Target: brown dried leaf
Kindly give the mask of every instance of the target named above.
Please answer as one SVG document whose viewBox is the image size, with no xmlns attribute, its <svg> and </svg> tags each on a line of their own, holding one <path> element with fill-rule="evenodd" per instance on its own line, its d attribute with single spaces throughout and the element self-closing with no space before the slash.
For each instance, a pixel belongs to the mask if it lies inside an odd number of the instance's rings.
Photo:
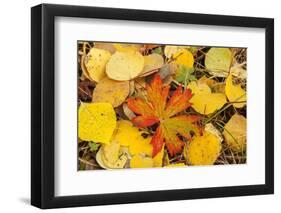
<svg viewBox="0 0 281 213">
<path fill-rule="evenodd" d="M 116 107 L 122 104 L 125 100 L 129 94 L 129 81 L 118 81 L 112 80 L 106 77 L 99 82 L 94 90 L 92 97 L 92 102 L 104 102 L 112 104 L 113 107 Z"/>
</svg>

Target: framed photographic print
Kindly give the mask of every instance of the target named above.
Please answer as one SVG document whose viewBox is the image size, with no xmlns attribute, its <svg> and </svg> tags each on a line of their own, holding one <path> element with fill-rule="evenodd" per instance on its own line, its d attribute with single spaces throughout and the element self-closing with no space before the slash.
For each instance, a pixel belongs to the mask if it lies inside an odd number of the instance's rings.
<svg viewBox="0 0 281 213">
<path fill-rule="evenodd" d="M 274 193 L 274 19 L 246 17 L 106 8 L 42 4 L 31 8 L 32 78 L 32 109 L 31 204 L 41 208 L 51 208 L 174 200 L 267 194 Z"/>
</svg>

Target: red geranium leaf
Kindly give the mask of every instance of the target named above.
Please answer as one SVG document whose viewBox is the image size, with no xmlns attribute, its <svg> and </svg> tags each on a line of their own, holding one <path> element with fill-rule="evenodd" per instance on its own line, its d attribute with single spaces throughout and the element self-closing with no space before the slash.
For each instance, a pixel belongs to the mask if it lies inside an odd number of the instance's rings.
<svg viewBox="0 0 281 213">
<path fill-rule="evenodd" d="M 191 131 L 195 134 L 200 134 L 200 129 L 196 123 L 199 119 L 199 117 L 194 115 L 176 115 L 192 105 L 189 101 L 192 96 L 191 90 L 183 90 L 181 85 L 178 87 L 168 101 L 168 97 L 170 88 L 169 86 L 163 86 L 162 81 L 159 75 L 156 75 L 151 83 L 146 85 L 147 91 L 147 100 L 139 98 L 129 98 L 127 102 L 130 109 L 138 115 L 131 120 L 137 127 L 148 127 L 160 122 L 152 138 L 151 143 L 153 146 L 153 156 L 160 152 L 164 143 L 165 144 L 171 156 L 172 156 L 181 151 L 184 144 L 183 136 L 188 141 L 191 137 Z"/>
</svg>

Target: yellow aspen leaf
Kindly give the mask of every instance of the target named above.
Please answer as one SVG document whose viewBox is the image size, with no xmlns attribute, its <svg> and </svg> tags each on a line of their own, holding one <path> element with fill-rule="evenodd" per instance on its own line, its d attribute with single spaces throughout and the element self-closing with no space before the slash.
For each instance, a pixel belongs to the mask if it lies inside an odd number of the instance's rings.
<svg viewBox="0 0 281 213">
<path fill-rule="evenodd" d="M 164 149 L 164 147 L 162 147 L 162 150 L 158 153 L 157 154 L 157 155 L 153 157 L 153 167 L 162 167 L 163 163 Z"/>
<path fill-rule="evenodd" d="M 147 136 L 145 132 L 144 131 L 140 131 L 137 127 L 133 126 L 132 122 L 125 120 L 119 120 L 117 123 L 117 127 L 113 136 L 113 140 L 115 140 L 119 142 L 121 146 L 127 146 L 129 147 L 129 151 L 131 155 L 140 154 L 142 154 L 150 156 L 152 155 L 152 145 L 150 144 L 151 138 L 151 136 Z"/>
<path fill-rule="evenodd" d="M 111 104 L 107 103 L 81 103 L 78 114 L 78 118 L 79 122 L 78 127 L 78 135 L 81 140 L 97 142 L 104 143 L 109 143 L 115 128 L 116 128 L 116 115 L 114 110 Z"/>
<path fill-rule="evenodd" d="M 142 45 L 134 44 L 128 44 L 114 43 L 113 45 L 116 50 L 120 52 L 136 52 L 140 50 L 141 46 Z"/>
<path fill-rule="evenodd" d="M 224 94 L 220 93 L 211 93 L 209 94 L 200 94 L 194 95 L 190 101 L 192 103 L 192 107 L 198 112 L 201 114 L 207 115 L 212 113 L 222 108 L 226 102 L 226 98 Z"/>
<path fill-rule="evenodd" d="M 229 72 L 233 57 L 231 52 L 229 48 L 211 48 L 207 53 L 205 57 L 205 66 L 208 72 L 212 75 L 218 77 L 226 77 L 229 73 Z"/>
<path fill-rule="evenodd" d="M 158 71 L 158 69 L 159 69 L 164 65 L 164 61 L 163 57 L 159 54 L 154 53 L 146 56 L 144 56 L 144 65 L 142 73 L 138 76 L 142 77 L 146 76 Z"/>
<path fill-rule="evenodd" d="M 191 90 L 193 94 L 193 95 L 198 94 L 210 94 L 211 92 L 211 90 L 209 86 L 205 83 L 200 83 L 199 81 L 195 82 L 197 81 L 193 81 L 188 84 L 188 88 L 191 89 Z"/>
<path fill-rule="evenodd" d="M 153 161 L 151 157 L 145 157 L 141 155 L 136 155 L 134 156 L 133 156 L 130 162 L 130 167 L 133 168 L 149 168 L 153 167 Z"/>
<path fill-rule="evenodd" d="M 86 68 L 88 72 L 89 77 L 93 80 L 97 82 L 98 82 L 103 78 L 105 77 L 105 69 L 106 65 L 109 60 L 111 56 L 111 54 L 109 51 L 101 49 L 95 48 L 91 48 L 91 49 L 87 55 L 86 56 L 84 62 Z"/>
<path fill-rule="evenodd" d="M 123 103 L 129 94 L 129 82 L 127 81 L 118 81 L 112 80 L 106 77 L 99 81 L 93 92 L 92 98 L 92 102 L 104 102 L 112 104 L 113 107 L 117 107 Z"/>
<path fill-rule="evenodd" d="M 111 143 L 103 145 L 99 150 L 96 155 L 96 159 L 98 163 L 102 168 L 107 169 L 111 169 L 124 168 L 125 165 L 128 159 L 126 155 L 122 153 L 120 153 L 120 145 L 119 143 L 115 141 L 111 141 Z"/>
<path fill-rule="evenodd" d="M 124 120 L 120 120 L 118 121 L 117 122 L 117 127 L 114 134 L 113 139 L 114 140 L 118 141 L 122 146 L 128 146 L 133 142 L 140 136 L 141 136 L 141 132 L 135 127 L 133 125 L 130 121 Z"/>
<path fill-rule="evenodd" d="M 223 134 L 226 142 L 229 146 L 230 149 L 236 152 L 241 152 L 245 151 L 246 147 L 246 135 L 247 121 L 245 117 L 241 115 L 237 114 L 234 114 L 226 124 L 224 127 L 224 129 Z"/>
<path fill-rule="evenodd" d="M 238 65 L 236 66 L 231 67 L 230 72 L 231 75 L 241 79 L 246 79 L 247 77 L 247 71 L 241 67 L 241 64 L 240 66 Z"/>
<path fill-rule="evenodd" d="M 189 51 L 185 49 L 179 51 L 174 54 L 173 53 L 173 58 L 175 58 L 175 59 L 174 63 L 179 65 L 183 65 L 188 68 L 192 68 L 194 63 L 194 59 L 193 54 Z"/>
<path fill-rule="evenodd" d="M 188 166 L 184 164 L 186 163 L 173 163 L 175 164 L 170 164 L 164 167 L 181 167 Z"/>
<path fill-rule="evenodd" d="M 220 132 L 212 123 L 208 123 L 207 125 L 206 123 L 204 130 L 209 133 L 212 134 L 218 138 L 221 143 L 223 140 L 223 138 Z"/>
<path fill-rule="evenodd" d="M 198 113 L 206 115 L 210 114 L 216 111 L 217 110 L 221 109 L 226 102 L 226 99 L 225 94 L 221 93 L 212 93 L 210 88 L 209 87 L 206 83 L 198 83 L 194 81 L 188 85 L 189 90 L 190 88 L 194 96 L 190 99 L 190 103 L 192 103 L 192 108 L 198 112 Z"/>
<path fill-rule="evenodd" d="M 108 144 L 103 145 L 104 156 L 108 161 L 112 163 L 118 159 L 119 152 L 120 148 L 120 143 L 114 140 L 113 140 Z"/>
<path fill-rule="evenodd" d="M 208 78 L 205 76 L 204 76 L 200 78 L 197 82 L 198 85 L 203 84 L 207 84 L 213 93 L 221 93 L 225 94 L 225 83 L 223 82 L 217 82 L 216 80 L 209 78 Z"/>
<path fill-rule="evenodd" d="M 227 97 L 230 102 L 242 102 L 240 103 L 233 103 L 233 106 L 237 108 L 241 108 L 245 106 L 246 104 L 247 97 L 246 92 L 244 89 L 242 89 L 240 85 L 235 85 L 233 84 L 233 80 L 232 75 L 229 75 L 226 80 L 225 93 Z"/>
<path fill-rule="evenodd" d="M 187 156 L 188 156 L 189 163 L 192 165 L 213 165 L 218 157 L 220 153 L 221 149 L 221 143 L 217 137 L 214 135 L 206 132 L 201 136 L 195 136 L 188 146 Z"/>
<path fill-rule="evenodd" d="M 145 138 L 141 135 L 132 140 L 131 138 L 131 142 L 129 147 L 129 151 L 132 155 L 139 154 L 144 154 L 150 156 L 152 156 L 152 152 L 153 148 L 152 144 L 150 143 L 152 138 L 151 136 L 146 136 L 146 138 Z"/>
<path fill-rule="evenodd" d="M 167 58 L 171 58 L 174 54 L 180 51 L 184 50 L 185 47 L 183 46 L 176 46 L 166 45 L 164 49 L 164 54 Z"/>
<path fill-rule="evenodd" d="M 109 78 L 115 80 L 121 81 L 125 81 L 133 79 L 139 75 L 142 72 L 144 64 L 144 57 L 138 52 L 134 52 L 130 51 L 128 52 L 124 52 L 116 51 L 111 57 L 106 66 L 106 73 Z"/>
<path fill-rule="evenodd" d="M 213 79 L 209 78 L 208 79 L 205 75 L 201 77 L 197 82 L 198 85 L 202 84 L 201 85 L 207 84 L 207 86 L 209 86 L 211 88 L 218 83 L 218 82 Z"/>
</svg>

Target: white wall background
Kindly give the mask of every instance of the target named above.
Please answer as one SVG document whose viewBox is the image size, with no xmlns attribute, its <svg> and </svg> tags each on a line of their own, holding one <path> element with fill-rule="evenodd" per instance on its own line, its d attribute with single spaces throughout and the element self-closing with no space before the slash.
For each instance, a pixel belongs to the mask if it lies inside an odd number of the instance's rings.
<svg viewBox="0 0 281 213">
<path fill-rule="evenodd" d="M 0 13 L 0 24 L 1 28 L 0 37 L 0 60 L 0 96 L 1 100 L 0 107 L 0 136 L 1 140 L 0 159 L 1 170 L 0 177 L 0 212 L 38 212 L 41 211 L 29 205 L 30 189 L 30 7 L 43 2 L 36 0 L 22 1 L 10 0 L 1 2 Z M 105 1 L 99 0 L 67 0 L 51 1 L 45 0 L 44 3 L 76 4 L 96 6 L 132 8 L 141 9 L 164 10 L 187 12 L 234 15 L 269 17 L 275 18 L 275 114 L 275 129 L 276 133 L 275 138 L 275 195 L 228 198 L 165 202 L 139 204 L 119 205 L 50 210 L 50 212 L 124 212 L 149 212 L 153 211 L 162 212 L 225 212 L 229 213 L 236 212 L 252 212 L 256 211 L 265 212 L 276 212 L 277 209 L 281 209 L 281 150 L 279 130 L 281 126 L 280 115 L 281 101 L 279 92 L 281 88 L 278 84 L 281 80 L 281 76 L 279 71 L 281 67 L 280 60 L 281 22 L 280 7 L 277 0 L 270 0 L 257 2 L 241 0 L 227 1 L 211 0 L 199 0 L 195 1 L 181 0 L 164 1 L 156 0 L 137 0 L 133 1 L 127 0 L 109 0 Z"/>
</svg>

